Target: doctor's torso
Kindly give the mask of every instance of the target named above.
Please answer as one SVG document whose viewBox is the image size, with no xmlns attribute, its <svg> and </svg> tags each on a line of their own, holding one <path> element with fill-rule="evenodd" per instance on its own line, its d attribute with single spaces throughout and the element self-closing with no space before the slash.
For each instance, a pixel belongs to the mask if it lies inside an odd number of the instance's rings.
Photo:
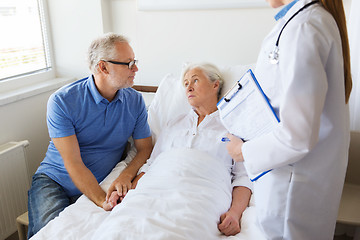
<svg viewBox="0 0 360 240">
<path fill-rule="evenodd" d="M 285 124 L 289 131 L 296 127 L 309 131 L 317 131 L 320 139 L 322 134 L 326 135 L 342 126 L 341 132 L 348 126 L 347 111 L 344 98 L 344 79 L 341 41 L 336 23 L 329 13 L 319 6 L 313 6 L 301 12 L 289 22 L 284 29 L 279 42 L 279 63 L 271 64 L 269 60 L 269 55 L 273 50 L 280 31 L 286 22 L 299 7 L 295 5 L 284 18 L 278 20 L 277 24 L 264 40 L 259 55 L 256 67 L 255 74 L 281 121 L 297 121 L 297 115 L 310 114 L 300 119 L 298 124 Z M 313 129 L 309 129 L 315 124 L 319 125 Z M 319 118 L 320 122 L 316 123 L 315 118 Z M 302 2 L 311 2 L 307 0 Z"/>
<path fill-rule="evenodd" d="M 303 226 L 300 230 L 303 239 L 330 239 L 335 221 L 347 164 L 347 152 L 349 144 L 349 116 L 348 107 L 345 103 L 343 61 L 340 35 L 335 20 L 324 8 L 316 4 L 304 10 L 291 20 L 284 29 L 279 42 L 279 61 L 276 65 L 269 62 L 269 55 L 274 49 L 277 38 L 283 26 L 290 17 L 310 0 L 299 0 L 277 24 L 264 40 L 259 55 L 255 71 L 256 77 L 279 117 L 281 123 L 271 134 L 261 137 L 254 142 L 245 143 L 243 149 L 245 162 L 252 162 L 247 168 L 251 168 L 254 172 L 269 169 L 275 169 L 255 183 L 255 198 L 258 209 L 262 209 L 262 222 L 265 227 L 268 220 L 275 226 L 275 220 L 266 217 L 276 212 L 282 218 L 277 225 L 278 229 L 292 229 L 290 225 Z M 279 192 L 280 185 L 284 192 L 277 201 L 272 201 L 270 206 L 262 199 L 273 198 L 272 193 Z M 307 223 L 308 219 L 321 216 L 321 221 L 312 222 L 310 227 Z M 290 231 L 282 234 L 283 239 L 292 239 Z M 286 177 L 286 181 L 281 181 L 281 175 Z"/>
</svg>

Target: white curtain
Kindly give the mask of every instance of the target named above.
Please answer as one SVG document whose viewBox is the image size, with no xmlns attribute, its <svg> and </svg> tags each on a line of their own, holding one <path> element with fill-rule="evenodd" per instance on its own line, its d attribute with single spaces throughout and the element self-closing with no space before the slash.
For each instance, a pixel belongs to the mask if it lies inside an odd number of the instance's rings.
<svg viewBox="0 0 360 240">
<path fill-rule="evenodd" d="M 359 15 L 360 7 L 360 0 L 352 0 L 349 20 L 348 25 L 349 38 L 351 59 L 352 77 L 353 82 L 353 86 L 349 104 L 350 106 L 350 126 L 352 130 L 360 131 L 360 13 Z"/>
</svg>

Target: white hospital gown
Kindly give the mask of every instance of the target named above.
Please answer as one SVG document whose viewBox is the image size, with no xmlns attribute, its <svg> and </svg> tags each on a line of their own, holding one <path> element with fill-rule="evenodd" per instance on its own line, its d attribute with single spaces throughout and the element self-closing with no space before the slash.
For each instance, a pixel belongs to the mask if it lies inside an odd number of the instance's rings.
<svg viewBox="0 0 360 240">
<path fill-rule="evenodd" d="M 234 163 L 226 148 L 226 143 L 220 140 L 225 137 L 228 132 L 221 122 L 218 111 L 206 116 L 201 123 L 197 127 L 198 115 L 191 109 L 189 113 L 171 121 L 169 123 L 161 132 L 150 157 L 144 165 L 140 168 L 139 172 L 147 172 L 153 162 L 156 161 L 156 157 L 161 153 L 173 149 L 189 148 L 201 150 L 209 154 L 220 161 L 222 161 L 232 175 L 232 186 L 244 186 L 252 190 L 252 184 L 248 177 L 242 162 Z"/>
</svg>

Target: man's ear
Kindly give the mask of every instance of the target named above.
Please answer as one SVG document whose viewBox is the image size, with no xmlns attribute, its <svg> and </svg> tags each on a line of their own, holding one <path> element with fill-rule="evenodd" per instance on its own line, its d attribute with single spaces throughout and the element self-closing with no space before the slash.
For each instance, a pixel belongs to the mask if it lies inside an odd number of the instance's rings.
<svg viewBox="0 0 360 240">
<path fill-rule="evenodd" d="M 106 67 L 106 65 L 104 61 L 100 61 L 98 65 L 99 71 L 104 73 L 108 73 L 108 71 Z"/>
</svg>

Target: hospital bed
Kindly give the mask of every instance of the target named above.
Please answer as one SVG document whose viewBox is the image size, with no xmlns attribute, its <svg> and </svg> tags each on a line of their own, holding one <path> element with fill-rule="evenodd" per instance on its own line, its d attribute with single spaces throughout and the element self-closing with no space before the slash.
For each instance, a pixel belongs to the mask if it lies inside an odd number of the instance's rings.
<svg viewBox="0 0 360 240">
<path fill-rule="evenodd" d="M 214 214 L 216 207 L 201 211 L 201 196 L 185 189 L 181 190 L 182 196 L 165 196 L 163 189 L 156 189 L 156 181 L 160 181 L 160 185 L 170 189 L 183 187 L 175 182 L 154 179 L 154 183 L 150 181 L 145 184 L 151 187 L 149 191 L 144 190 L 140 195 L 136 194 L 136 190 L 131 190 L 120 204 L 116 206 L 113 211 L 124 203 L 128 205 L 127 209 L 118 211 L 119 220 L 112 222 L 111 229 L 122 228 L 121 232 L 111 236 L 108 232 L 99 233 L 97 229 L 111 213 L 99 208 L 85 196 L 81 196 L 74 204 L 69 206 L 35 235 L 30 239 L 100 239 L 96 236 L 106 239 L 139 239 L 137 234 L 143 232 L 148 233 L 146 239 L 231 239 L 235 240 L 252 239 L 260 240 L 264 239 L 256 221 L 254 202 L 252 198 L 242 217 L 241 232 L 235 236 L 227 237 L 221 234 L 214 223 L 207 223 L 208 215 Z M 187 103 L 179 78 L 169 74 L 163 78 L 158 88 L 154 87 L 135 86 L 134 88 L 142 93 L 149 112 L 149 123 L 155 142 L 165 123 L 180 114 L 189 112 L 190 107 Z M 223 90 L 224 94 L 242 74 L 247 70 L 250 66 L 235 66 L 222 69 L 225 81 Z M 129 143 L 130 147 L 126 159 L 118 164 L 100 185 L 106 191 L 112 182 L 126 166 L 136 153 L 133 146 Z M 187 204 L 184 209 L 177 209 L 176 201 L 180 199 L 187 200 L 187 203 L 193 199 L 194 204 Z M 160 216 L 162 212 L 157 209 L 165 206 L 175 210 L 168 215 Z M 131 221 L 133 214 L 143 214 L 141 221 L 135 223 Z M 146 204 L 146 211 L 139 212 L 137 206 Z M 196 180 L 190 180 L 189 186 L 196 186 Z M 193 235 L 185 235 L 185 232 L 190 233 Z M 153 195 L 159 196 L 154 200 Z M 163 172 L 168 171 L 164 168 Z M 163 199 L 171 199 L 166 201 Z"/>
</svg>

